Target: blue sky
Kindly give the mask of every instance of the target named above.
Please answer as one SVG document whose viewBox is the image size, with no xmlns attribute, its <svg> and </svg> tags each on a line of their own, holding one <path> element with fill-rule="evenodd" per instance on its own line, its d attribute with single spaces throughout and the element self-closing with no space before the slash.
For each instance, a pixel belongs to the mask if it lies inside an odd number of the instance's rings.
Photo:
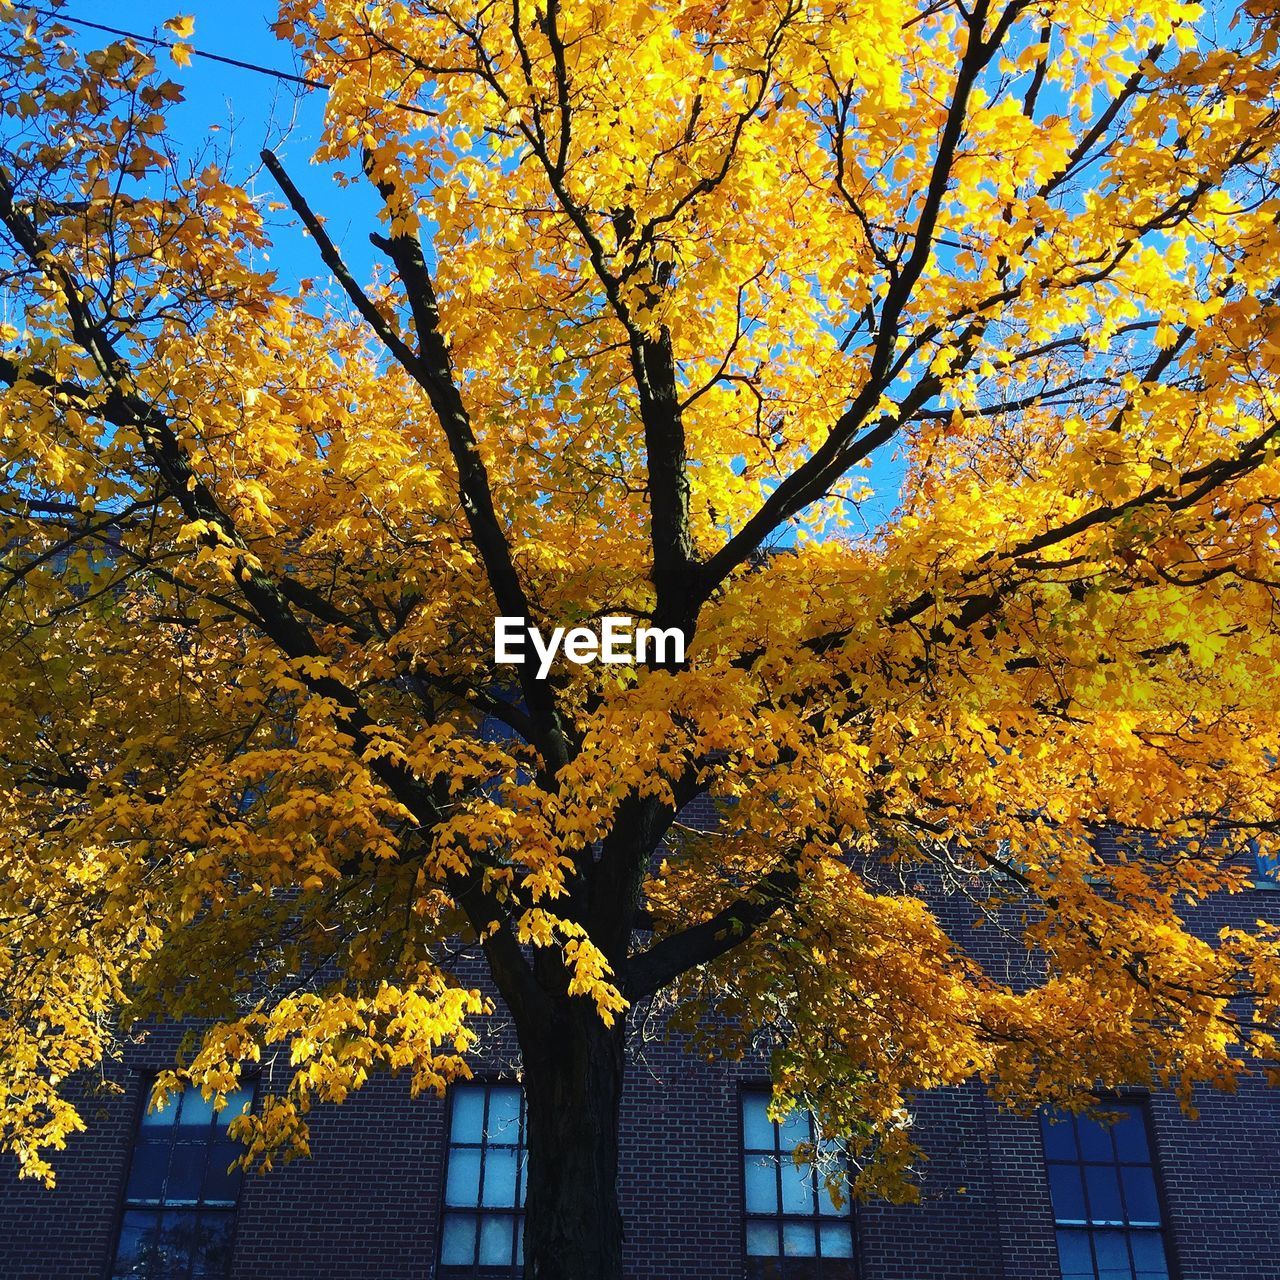
<svg viewBox="0 0 1280 1280">
<path fill-rule="evenodd" d="M 361 186 L 341 188 L 330 170 L 310 163 L 323 115 L 323 94 L 255 72 L 196 58 L 186 67 L 177 67 L 164 50 L 156 51 L 164 73 L 182 85 L 187 99 L 170 114 L 174 133 L 193 155 L 206 144 L 233 153 L 229 172 L 267 195 L 280 196 L 269 175 L 261 170 L 257 155 L 265 144 L 279 153 L 295 182 L 322 216 L 360 279 L 367 275 L 376 257 L 367 236 L 376 226 L 376 197 Z M 161 24 L 177 15 L 194 15 L 196 26 L 188 42 L 195 48 L 295 74 L 299 70 L 290 48 L 275 39 L 268 26 L 277 11 L 273 0 L 146 0 L 68 0 L 63 17 L 78 17 L 139 33 L 173 39 Z M 272 264 L 286 281 L 324 273 L 314 246 L 299 234 L 277 234 Z M 107 42 L 115 37 L 86 28 L 82 39 L 87 48 Z"/>
</svg>

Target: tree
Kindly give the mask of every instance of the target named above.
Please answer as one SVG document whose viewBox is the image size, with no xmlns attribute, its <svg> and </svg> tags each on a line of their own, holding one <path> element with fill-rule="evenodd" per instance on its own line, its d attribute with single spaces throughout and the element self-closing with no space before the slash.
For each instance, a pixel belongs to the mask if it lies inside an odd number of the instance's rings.
<svg viewBox="0 0 1280 1280">
<path fill-rule="evenodd" d="M 290 1077 L 239 1130 L 254 1161 L 306 1148 L 305 1112 L 388 1068 L 436 1090 L 461 1075 L 490 1000 L 457 973 L 478 952 L 519 1039 L 529 1118 L 527 1275 L 582 1280 L 621 1275 L 616 1136 L 628 1011 L 659 1000 L 716 1051 L 771 1045 L 776 1087 L 849 1137 L 858 1192 L 910 1196 L 912 1094 L 977 1078 L 1012 1106 L 1083 1105 L 1095 1085 L 1228 1083 L 1275 1046 L 1280 944 L 1271 928 L 1196 938 L 1188 904 L 1243 884 L 1241 840 L 1274 851 L 1280 723 L 1277 537 L 1280 9 L 1254 0 L 1232 18 L 1176 2 L 724 0 L 718 3 L 285 0 L 276 30 L 328 96 L 319 154 L 377 190 L 379 271 L 362 283 L 275 153 L 245 183 L 181 150 L 165 119 L 180 90 L 135 41 L 81 54 L 60 23 L 2 5 L 3 17 L 3 588 L 0 744 L 0 1141 L 38 1178 L 81 1121 L 67 1085 L 149 1017 L 205 1018 L 199 1044 L 160 1083 L 223 1094 L 275 1044 L 289 1045 Z M 689 654 L 632 665 L 496 664 L 495 616 L 547 628 L 620 614 L 686 633 Z M 1018 989 L 983 967 L 952 923 L 985 913 L 1031 952 L 1034 976 Z M 867 465 L 891 452 L 904 468 L 900 504 L 882 527 L 864 525 Z M 267 250 L 304 227 L 320 281 L 287 287 L 268 268 Z M 686 830 L 678 815 L 701 795 L 721 808 L 715 833 Z M 1145 834 L 1104 858 L 1089 837 L 1101 826 Z"/>
</svg>

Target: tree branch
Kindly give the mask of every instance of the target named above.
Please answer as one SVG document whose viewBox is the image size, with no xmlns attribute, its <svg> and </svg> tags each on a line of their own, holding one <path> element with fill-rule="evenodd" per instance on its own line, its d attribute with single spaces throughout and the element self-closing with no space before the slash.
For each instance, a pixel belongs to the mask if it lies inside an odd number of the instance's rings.
<svg viewBox="0 0 1280 1280">
<path fill-rule="evenodd" d="M 494 506 L 488 474 L 469 417 L 453 375 L 451 358 L 440 328 L 439 311 L 426 262 L 417 239 L 404 234 L 374 240 L 391 257 L 405 287 L 417 330 L 418 351 L 412 349 L 356 282 L 320 222 L 275 155 L 265 148 L 260 155 L 296 213 L 310 232 L 332 274 L 396 360 L 425 391 L 445 435 L 458 472 L 462 508 L 501 613 L 531 622 L 531 609 L 513 561 L 510 547 Z M 532 664 L 524 664 L 518 672 L 526 703 L 537 729 L 535 740 L 550 774 L 570 760 L 572 739 L 560 713 L 551 684 L 538 680 Z M 385 201 L 391 192 L 382 184 L 378 187 Z"/>
<path fill-rule="evenodd" d="M 778 912 L 792 904 L 801 880 L 793 860 L 765 874 L 750 891 L 705 921 L 663 938 L 628 961 L 623 989 L 628 999 L 634 1001 L 653 994 L 687 971 L 716 959 L 748 939 Z"/>
</svg>

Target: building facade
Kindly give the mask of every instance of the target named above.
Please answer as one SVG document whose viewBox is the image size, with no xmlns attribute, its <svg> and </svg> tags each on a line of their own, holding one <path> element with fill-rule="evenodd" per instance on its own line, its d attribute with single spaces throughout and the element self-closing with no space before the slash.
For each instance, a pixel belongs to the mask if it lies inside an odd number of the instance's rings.
<svg viewBox="0 0 1280 1280">
<path fill-rule="evenodd" d="M 817 1175 L 788 1158 L 789 1148 L 814 1136 L 803 1113 L 777 1125 L 766 1115 L 767 1079 L 761 1065 L 712 1063 L 685 1054 L 677 1041 L 637 1044 L 623 1107 L 621 1177 L 628 1280 L 1280 1280 L 1280 1093 L 1252 1076 L 1233 1094 L 1203 1093 L 1195 1122 L 1164 1092 L 1122 1094 L 1109 1101 L 1110 1127 L 1087 1119 L 1010 1116 L 972 1086 L 931 1095 L 919 1101 L 917 1127 L 925 1153 L 919 1205 L 835 1207 Z M 523 1115 L 518 1082 L 501 1053 L 446 1098 L 411 1098 L 405 1081 L 378 1077 L 341 1107 L 318 1107 L 312 1114 L 312 1158 L 243 1178 L 229 1174 L 225 1124 L 193 1093 L 150 1116 L 144 1107 L 151 1074 L 172 1059 L 173 1040 L 159 1033 L 131 1047 L 119 1075 L 122 1093 L 91 1095 L 83 1110 L 90 1127 L 61 1154 L 55 1191 L 15 1179 L 12 1163 L 0 1168 L 0 1280 L 188 1280 L 508 1280 L 519 1271 Z M 1275 914 L 1277 882 L 1262 877 L 1255 890 L 1212 904 L 1213 927 Z"/>
</svg>

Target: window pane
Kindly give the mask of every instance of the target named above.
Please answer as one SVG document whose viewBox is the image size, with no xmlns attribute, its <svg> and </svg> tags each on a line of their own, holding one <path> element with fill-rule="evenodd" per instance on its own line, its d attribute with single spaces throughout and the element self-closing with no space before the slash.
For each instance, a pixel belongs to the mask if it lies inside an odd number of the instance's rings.
<svg viewBox="0 0 1280 1280">
<path fill-rule="evenodd" d="M 1153 1171 L 1150 1167 L 1132 1166 L 1121 1169 L 1128 1221 L 1135 1224 L 1159 1225 L 1161 1218 Z"/>
<path fill-rule="evenodd" d="M 215 1122 L 218 1127 L 225 1129 L 234 1118 L 247 1113 L 250 1109 L 252 1101 L 252 1090 L 242 1088 L 227 1094 L 227 1104 L 222 1111 L 216 1114 Z"/>
<path fill-rule="evenodd" d="M 1082 1230 L 1058 1230 L 1057 1237 L 1060 1265 L 1063 1280 L 1094 1280 L 1094 1273 L 1088 1233 Z"/>
<path fill-rule="evenodd" d="M 852 1225 L 848 1221 L 839 1223 L 825 1222 L 820 1225 L 820 1245 L 821 1255 L 825 1258 L 851 1258 L 853 1254 Z"/>
<path fill-rule="evenodd" d="M 789 1214 L 811 1214 L 816 1211 L 812 1169 L 809 1165 L 796 1166 L 789 1156 L 783 1155 L 782 1160 L 781 1176 L 782 1186 L 782 1204 L 783 1212 Z"/>
<path fill-rule="evenodd" d="M 1129 1262 L 1129 1256 L 1125 1233 L 1121 1231 L 1099 1231 L 1094 1233 L 1094 1247 L 1097 1261 L 1099 1280 L 1132 1280 L 1132 1273 Z"/>
<path fill-rule="evenodd" d="M 856 1268 L 851 1258 L 838 1260 L 826 1260 L 822 1263 L 820 1275 L 822 1280 L 857 1280 Z"/>
<path fill-rule="evenodd" d="M 144 1268 L 141 1274 L 156 1280 L 169 1280 L 170 1275 L 185 1276 L 191 1257 L 192 1247 L 195 1242 L 197 1217 L 194 1211 L 164 1212 L 160 1219 L 160 1227 L 154 1243 L 154 1248 L 147 1253 L 147 1265 L 151 1267 L 150 1272 Z"/>
<path fill-rule="evenodd" d="M 455 1207 L 474 1207 L 479 1203 L 480 1189 L 480 1168 L 481 1154 L 478 1149 L 453 1148 L 448 1152 L 446 1191 L 446 1204 Z"/>
<path fill-rule="evenodd" d="M 223 1141 L 211 1145 L 205 1172 L 202 1198 L 205 1203 L 215 1203 L 234 1204 L 238 1198 L 242 1177 L 242 1170 L 233 1163 L 244 1154 L 244 1148 L 235 1142 Z"/>
<path fill-rule="evenodd" d="M 523 1095 L 518 1086 L 459 1086 L 452 1091 L 444 1202 L 451 1209 L 482 1209 L 481 1213 L 446 1212 L 440 1243 L 440 1266 L 511 1270 L 514 1264 L 523 1262 L 523 1221 L 518 1212 L 524 1200 L 522 1171 L 527 1160 L 522 1149 Z"/>
<path fill-rule="evenodd" d="M 849 1211 L 849 1196 L 848 1177 L 842 1174 L 838 1177 L 837 1181 L 842 1193 L 843 1201 L 839 1208 L 833 1201 L 827 1177 L 827 1170 L 818 1175 L 817 1198 L 817 1204 L 818 1212 L 826 1216 L 846 1216 Z"/>
<path fill-rule="evenodd" d="M 1163 1239 L 1159 1231 L 1160 1217 L 1156 1177 L 1146 1132 L 1146 1113 L 1143 1104 L 1103 1102 L 1103 1106 L 1118 1117 L 1110 1127 L 1088 1119 L 1076 1119 L 1080 1154 L 1075 1163 L 1049 1162 L 1048 1171 L 1058 1233 L 1061 1268 L 1064 1280 L 1169 1280 Z M 1070 1230 L 1078 1210 L 1081 1177 L 1091 1230 Z M 1046 1121 L 1041 1131 L 1047 1136 L 1050 1131 Z"/>
<path fill-rule="evenodd" d="M 781 1124 L 779 1130 L 781 1148 L 785 1151 L 793 1150 L 797 1145 L 810 1141 L 811 1133 L 809 1118 L 806 1112 L 796 1109 L 790 1112 Z"/>
<path fill-rule="evenodd" d="M 212 1102 L 205 1099 L 197 1089 L 192 1088 L 184 1091 L 178 1116 L 179 1127 L 184 1129 L 209 1127 L 213 1117 L 213 1109 Z"/>
<path fill-rule="evenodd" d="M 489 1215 L 481 1218 L 479 1252 L 479 1264 L 486 1266 L 510 1266 L 512 1262 L 514 1219 L 504 1215 Z"/>
<path fill-rule="evenodd" d="M 828 1190 L 828 1172 L 847 1188 L 847 1173 L 839 1170 L 848 1163 L 842 1142 L 828 1139 L 821 1142 L 821 1168 L 806 1164 L 797 1167 L 791 1155 L 799 1145 L 815 1142 L 815 1122 L 807 1111 L 795 1109 L 777 1126 L 767 1120 L 768 1095 L 762 1093 L 742 1094 L 744 1199 L 747 1255 L 752 1260 L 745 1273 L 752 1280 L 853 1280 L 853 1225 L 847 1200 L 837 1209 Z"/>
<path fill-rule="evenodd" d="M 1138 1280 L 1168 1280 L 1169 1273 L 1162 1238 L 1159 1233 L 1150 1231 L 1142 1231 L 1131 1233 L 1130 1242 Z"/>
<path fill-rule="evenodd" d="M 811 1222 L 801 1222 L 783 1221 L 783 1255 L 793 1257 L 807 1257 L 816 1256 L 816 1224 Z"/>
<path fill-rule="evenodd" d="M 747 1213 L 777 1214 L 779 1210 L 777 1178 L 777 1166 L 775 1158 L 763 1156 L 754 1156 L 747 1159 L 745 1167 L 745 1203 Z"/>
<path fill-rule="evenodd" d="M 115 1263 L 112 1274 L 112 1278 L 146 1274 L 146 1257 L 157 1245 L 159 1226 L 159 1214 L 154 1212 L 130 1210 L 124 1214 L 118 1244 Z"/>
<path fill-rule="evenodd" d="M 1131 1104 L 1118 1108 L 1121 1114 L 1112 1130 L 1119 1158 L 1122 1162 L 1150 1163 L 1150 1155 L 1143 1112 L 1140 1107 Z"/>
<path fill-rule="evenodd" d="M 1124 1216 L 1120 1198 L 1119 1183 L 1116 1166 L 1086 1165 L 1084 1169 L 1090 1219 L 1093 1223 L 1124 1223 Z"/>
<path fill-rule="evenodd" d="M 1055 1160 L 1076 1161 L 1078 1156 L 1074 1133 L 1074 1118 L 1069 1114 L 1046 1111 L 1042 1113 L 1041 1124 L 1043 1146 L 1046 1159 Z"/>
<path fill-rule="evenodd" d="M 746 1149 L 772 1151 L 774 1147 L 774 1126 L 767 1116 L 768 1096 L 763 1094 L 743 1094 L 742 1101 L 744 1142 Z"/>
<path fill-rule="evenodd" d="M 482 1204 L 487 1207 L 517 1208 L 516 1191 L 517 1154 L 515 1149 L 499 1148 L 489 1148 L 486 1152 Z"/>
<path fill-rule="evenodd" d="M 202 1280 L 223 1280 L 230 1272 L 232 1249 L 233 1215 L 226 1212 L 202 1215 L 192 1243 L 193 1277 L 198 1277 Z"/>
<path fill-rule="evenodd" d="M 484 1096 L 484 1087 L 461 1086 L 455 1088 L 452 1093 L 450 1136 L 452 1142 L 478 1144 L 482 1141 Z"/>
<path fill-rule="evenodd" d="M 489 1112 L 487 1136 L 488 1143 L 516 1145 L 519 1140 L 519 1124 L 521 1104 L 521 1091 L 516 1087 L 495 1087 L 490 1089 Z"/>
<path fill-rule="evenodd" d="M 128 1201 L 148 1201 L 159 1202 L 163 1194 L 171 1147 L 169 1141 L 139 1143 L 134 1151 L 126 1194 Z"/>
<path fill-rule="evenodd" d="M 149 1104 L 145 1109 L 141 1121 L 142 1126 L 147 1127 L 173 1125 L 178 1107 L 180 1095 L 176 1096 L 171 1096 L 165 1106 L 157 1111 L 150 1110 Z"/>
<path fill-rule="evenodd" d="M 748 1222 L 746 1233 L 747 1252 L 749 1256 L 762 1256 L 773 1257 L 779 1255 L 779 1236 L 778 1225 L 773 1222 Z"/>
<path fill-rule="evenodd" d="M 241 1171 L 226 1172 L 244 1151 L 212 1123 L 212 1108 L 194 1089 L 187 1089 L 161 1113 L 141 1116 L 131 1161 L 113 1276 L 141 1280 L 222 1280 L 229 1273 L 236 1204 L 242 1178 Z M 250 1089 L 235 1095 L 236 1110 L 247 1108 L 253 1098 Z M 155 1204 L 163 1212 L 147 1212 L 147 1203 Z"/>
<path fill-rule="evenodd" d="M 1110 1163 L 1114 1160 L 1112 1141 L 1109 1128 L 1095 1120 L 1085 1116 L 1078 1116 L 1077 1121 L 1077 1129 L 1082 1159 L 1089 1161 L 1100 1161 Z"/>
<path fill-rule="evenodd" d="M 1059 1222 L 1082 1223 L 1086 1221 L 1085 1203 L 1080 1168 L 1076 1165 L 1055 1165 L 1049 1165 L 1048 1172 L 1052 1205 L 1055 1219 Z"/>
<path fill-rule="evenodd" d="M 472 1215 L 446 1214 L 441 1245 L 441 1265 L 472 1266 L 476 1256 L 476 1239 L 477 1217 Z"/>
<path fill-rule="evenodd" d="M 1258 875 L 1262 880 L 1273 882 L 1280 881 L 1280 856 L 1273 854 L 1264 854 L 1257 846 L 1256 841 L 1251 842 L 1253 848 Z"/>
<path fill-rule="evenodd" d="M 199 1198 L 204 1178 L 207 1153 L 207 1146 L 203 1143 L 179 1142 L 173 1148 L 166 1191 L 166 1204 L 194 1204 Z"/>
</svg>

